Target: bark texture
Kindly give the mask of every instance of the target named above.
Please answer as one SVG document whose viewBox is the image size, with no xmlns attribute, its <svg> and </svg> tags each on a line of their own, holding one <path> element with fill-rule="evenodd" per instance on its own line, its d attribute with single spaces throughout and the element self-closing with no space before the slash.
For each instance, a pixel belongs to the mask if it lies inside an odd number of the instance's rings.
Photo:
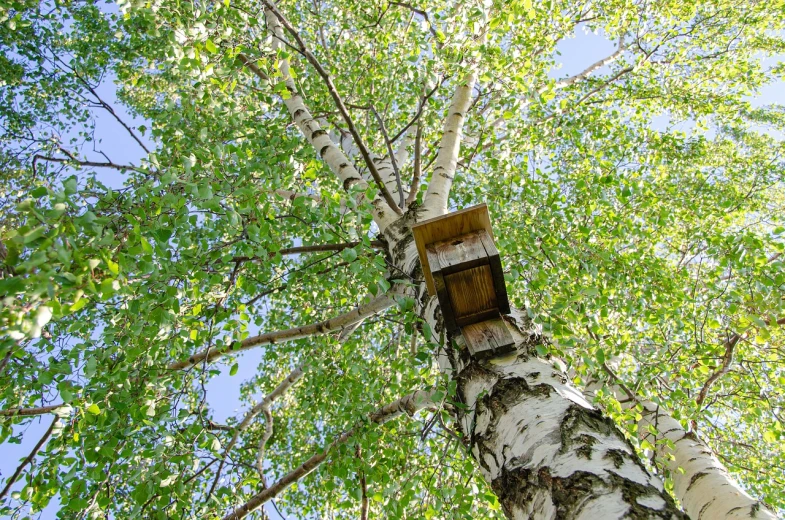
<svg viewBox="0 0 785 520">
<path fill-rule="evenodd" d="M 431 218 L 447 213 L 449 196 L 458 163 L 464 121 L 471 104 L 472 99 L 471 95 L 477 76 L 475 72 L 471 72 L 466 77 L 461 85 L 455 91 L 444 125 L 444 129 L 437 158 L 435 162 L 431 179 L 423 205 L 425 211 L 422 218 Z"/>
<path fill-rule="evenodd" d="M 644 411 L 642 420 L 638 424 L 639 432 L 643 432 L 642 439 L 647 439 L 657 447 L 656 457 L 670 471 L 676 496 L 680 499 L 685 510 L 693 520 L 728 519 L 768 519 L 773 520 L 777 518 L 766 506 L 746 493 L 735 481 L 709 447 L 692 432 L 686 432 L 679 422 L 670 416 L 667 411 L 650 402 L 643 402 Z M 674 443 L 673 449 L 663 444 L 656 445 L 655 441 L 663 436 Z M 654 426 L 660 434 L 656 437 L 648 431 L 649 425 Z"/>
<path fill-rule="evenodd" d="M 483 474 L 496 493 L 507 516 L 513 519 L 539 519 L 686 518 L 663 488 L 659 479 L 648 472 L 620 430 L 571 385 L 559 362 L 538 357 L 536 349 L 544 340 L 541 333 L 526 315 L 518 311 L 507 321 L 516 340 L 517 351 L 507 357 L 478 362 L 470 357 L 461 337 L 446 337 L 437 299 L 429 296 L 422 283 L 419 289 L 420 312 L 434 332 L 440 368 L 458 382 L 456 422 Z M 413 222 L 431 216 L 430 212 L 410 210 L 405 217 L 389 227 L 386 233 L 393 261 L 415 278 L 422 278 L 418 256 L 409 235 Z"/>
<path fill-rule="evenodd" d="M 367 188 L 368 184 L 362 177 L 354 165 L 312 115 L 298 91 L 290 72 L 289 59 L 284 59 L 279 61 L 279 70 L 285 83 L 288 94 L 284 99 L 284 103 L 298 128 L 319 155 L 342 182 L 344 189 L 348 190 L 355 186 L 363 190 Z M 265 9 L 265 15 L 268 28 L 273 35 L 272 42 L 272 49 L 276 51 L 281 48 L 285 40 L 282 27 L 275 13 L 269 9 Z M 378 198 L 373 199 L 374 213 L 374 219 L 380 228 L 384 228 L 397 218 L 395 212 L 386 205 L 383 198 Z M 363 198 L 362 192 L 358 197 Z"/>
<path fill-rule="evenodd" d="M 681 503 L 682 507 L 692 520 L 725 519 L 776 519 L 775 515 L 762 503 L 752 497 L 742 489 L 709 447 L 693 432 L 687 432 L 678 421 L 671 416 L 670 411 L 650 401 L 628 399 L 629 389 L 624 388 L 616 381 L 606 387 L 616 398 L 622 400 L 622 407 L 629 408 L 639 405 L 644 409 L 637 424 L 640 441 L 646 440 L 655 447 L 654 457 L 669 473 L 674 485 L 674 493 Z M 587 395 L 593 395 L 603 384 L 594 380 L 586 388 Z M 617 357 L 607 363 L 614 371 L 622 362 L 622 358 Z M 664 437 L 673 443 L 673 449 L 661 441 Z M 654 428 L 657 434 L 651 433 L 650 427 Z"/>
</svg>

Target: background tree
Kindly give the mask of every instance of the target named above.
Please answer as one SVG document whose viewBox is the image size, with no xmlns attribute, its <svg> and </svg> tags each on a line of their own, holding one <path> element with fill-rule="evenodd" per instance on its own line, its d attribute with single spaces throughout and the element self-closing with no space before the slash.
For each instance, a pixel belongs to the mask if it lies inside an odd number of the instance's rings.
<svg viewBox="0 0 785 520">
<path fill-rule="evenodd" d="M 493 518 L 518 513 L 598 517 L 675 515 L 675 506 L 658 487 L 661 478 L 691 518 L 773 517 L 758 497 L 783 510 L 783 247 L 783 113 L 780 106 L 754 107 L 749 98 L 781 75 L 782 65 L 766 60 L 782 52 L 782 2 L 426 2 L 126 2 L 118 13 L 91 3 L 1 1 L 2 244 L 0 388 L 3 442 L 19 442 L 36 416 L 51 415 L 44 433 L 2 486 L 3 513 L 21 517 L 58 497 L 61 517 L 237 517 L 270 499 L 299 517 Z M 427 300 L 408 228 L 413 222 L 482 201 L 489 203 L 513 305 L 520 355 L 494 364 L 472 364 L 460 350 L 460 338 L 444 338 L 435 302 Z M 216 421 L 204 385 L 224 367 L 236 374 L 243 349 L 263 351 L 257 375 L 241 384 L 247 410 L 224 425 Z M 601 31 L 617 50 L 574 76 L 554 78 L 558 43 L 584 28 Z M 123 165 L 102 154 L 91 116 L 94 109 L 116 118 L 144 161 Z M 100 95 L 100 83 L 114 81 L 127 110 L 148 120 L 149 127 L 132 128 Z M 106 171 L 122 174 L 123 188 L 108 188 Z M 725 467 L 744 481 L 747 492 L 735 487 Z M 603 416 L 580 393 L 593 396 Z"/>
</svg>

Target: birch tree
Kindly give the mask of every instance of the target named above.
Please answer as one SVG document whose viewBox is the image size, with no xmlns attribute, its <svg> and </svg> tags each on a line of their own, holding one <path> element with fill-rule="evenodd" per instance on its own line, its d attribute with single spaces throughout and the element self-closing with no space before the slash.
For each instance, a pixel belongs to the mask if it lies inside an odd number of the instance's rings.
<svg viewBox="0 0 785 520">
<path fill-rule="evenodd" d="M 2 484 L 0 513 L 19 519 L 53 504 L 61 518 L 262 518 L 269 513 L 320 518 L 773 518 L 785 509 L 783 311 L 784 111 L 757 98 L 782 77 L 783 2 L 599 2 L 274 0 L 214 2 L 128 1 L 112 5 L 1 0 L 0 5 L 2 182 L 0 233 L 0 442 L 29 446 Z M 514 354 L 485 361 L 471 359 L 461 336 L 446 333 L 437 300 L 427 294 L 410 226 L 481 201 L 489 205 L 513 309 L 506 322 L 517 342 Z M 564 43 L 585 33 L 610 43 L 608 53 L 571 74 L 560 70 Z M 241 410 L 211 396 L 210 381 L 222 373 L 238 380 Z M 136 151 L 137 162 L 119 162 L 103 144 L 110 139 Z M 95 116 L 114 120 L 116 136 L 96 133 Z M 238 370 L 258 358 L 255 375 L 241 382 Z M 106 88 L 115 89 L 123 110 L 106 100 Z M 144 119 L 134 126 L 125 113 Z"/>
</svg>

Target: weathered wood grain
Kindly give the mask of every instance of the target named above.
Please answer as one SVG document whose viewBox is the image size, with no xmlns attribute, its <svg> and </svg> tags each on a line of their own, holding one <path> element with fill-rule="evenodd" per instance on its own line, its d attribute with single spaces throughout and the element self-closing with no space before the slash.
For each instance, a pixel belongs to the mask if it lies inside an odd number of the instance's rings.
<svg viewBox="0 0 785 520">
<path fill-rule="evenodd" d="M 486 358 L 494 356 L 506 354 L 514 350 L 514 340 L 504 320 L 498 317 L 484 321 L 468 325 L 461 328 L 461 332 L 471 355 L 476 358 Z"/>
<path fill-rule="evenodd" d="M 490 218 L 486 204 L 481 204 L 466 209 L 444 215 L 415 224 L 412 228 L 428 290 L 431 295 L 436 295 L 436 289 L 432 275 L 433 271 L 429 264 L 426 249 L 427 245 L 442 241 L 483 229 L 487 231 L 488 235 L 492 238 L 493 234 L 491 226 Z"/>
</svg>

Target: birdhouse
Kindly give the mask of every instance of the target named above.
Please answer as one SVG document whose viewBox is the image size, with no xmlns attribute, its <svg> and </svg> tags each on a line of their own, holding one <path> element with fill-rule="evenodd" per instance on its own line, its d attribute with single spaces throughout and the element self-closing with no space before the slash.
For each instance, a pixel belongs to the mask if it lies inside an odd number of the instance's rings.
<svg viewBox="0 0 785 520">
<path fill-rule="evenodd" d="M 454 334 L 459 332 L 463 335 L 471 354 L 476 357 L 486 357 L 510 352 L 514 346 L 514 341 L 501 315 L 510 313 L 510 308 L 499 254 L 494 243 L 489 213 L 486 205 L 482 204 L 419 223 L 412 227 L 415 240 L 429 293 L 437 296 L 447 330 Z"/>
</svg>

